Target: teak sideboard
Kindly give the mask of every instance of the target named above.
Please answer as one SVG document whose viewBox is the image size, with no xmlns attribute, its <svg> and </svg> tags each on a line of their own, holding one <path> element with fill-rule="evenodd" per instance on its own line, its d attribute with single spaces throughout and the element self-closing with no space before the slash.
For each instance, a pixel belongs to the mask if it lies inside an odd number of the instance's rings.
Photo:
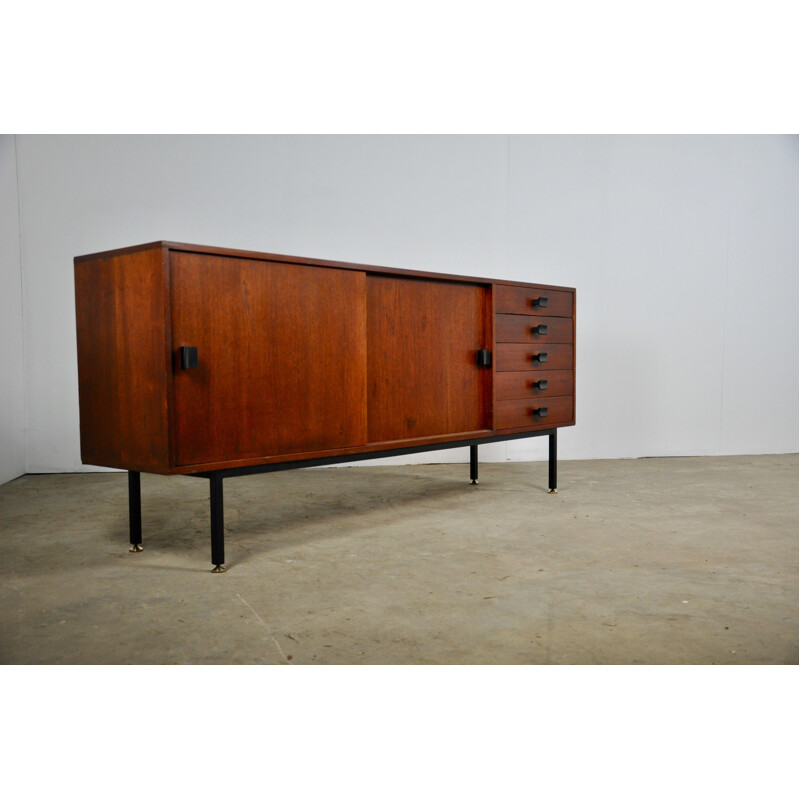
<svg viewBox="0 0 800 800">
<path fill-rule="evenodd" d="M 557 428 L 575 424 L 575 292 L 572 288 L 422 272 L 160 241 L 74 258 L 82 462 L 128 471 L 131 552 L 142 550 L 140 472 L 193 475 L 209 479 L 213 571 L 224 572 L 223 479 L 227 477 L 469 445 L 471 478 L 477 484 L 478 444 L 542 435 L 549 435 L 549 489 L 556 492 Z"/>
</svg>

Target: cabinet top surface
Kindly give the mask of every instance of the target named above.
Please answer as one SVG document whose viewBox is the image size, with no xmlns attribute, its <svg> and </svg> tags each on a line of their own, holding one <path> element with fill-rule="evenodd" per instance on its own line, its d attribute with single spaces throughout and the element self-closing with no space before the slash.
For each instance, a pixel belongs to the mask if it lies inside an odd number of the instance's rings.
<svg viewBox="0 0 800 800">
<path fill-rule="evenodd" d="M 574 288 L 570 287 L 540 284 L 528 284 L 524 282 L 476 276 L 467 276 L 418 270 L 404 269 L 314 258 L 301 257 L 278 254 L 165 241 L 156 241 L 144 244 L 78 256 L 73 259 L 75 263 L 104 259 L 147 250 L 158 249 L 261 260 L 274 262 L 357 270 L 370 272 L 471 282 L 517 285 L 533 285 L 566 291 L 575 292 Z"/>
</svg>

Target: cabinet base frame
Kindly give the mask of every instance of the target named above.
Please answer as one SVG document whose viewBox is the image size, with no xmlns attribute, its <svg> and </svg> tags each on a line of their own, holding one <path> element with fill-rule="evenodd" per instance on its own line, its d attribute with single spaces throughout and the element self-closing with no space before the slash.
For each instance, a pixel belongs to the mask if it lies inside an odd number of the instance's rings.
<svg viewBox="0 0 800 800">
<path fill-rule="evenodd" d="M 209 479 L 211 543 L 211 561 L 214 566 L 212 573 L 225 573 L 223 480 L 227 478 L 308 467 L 328 465 L 468 446 L 470 450 L 470 479 L 473 485 L 478 483 L 478 445 L 546 435 L 549 437 L 549 467 L 548 480 L 549 494 L 557 493 L 557 428 L 518 433 L 503 434 L 470 440 L 464 440 L 346 455 L 334 456 L 193 473 L 188 476 Z M 131 552 L 140 552 L 142 548 L 142 529 L 140 471 L 128 471 L 130 536 Z"/>
</svg>

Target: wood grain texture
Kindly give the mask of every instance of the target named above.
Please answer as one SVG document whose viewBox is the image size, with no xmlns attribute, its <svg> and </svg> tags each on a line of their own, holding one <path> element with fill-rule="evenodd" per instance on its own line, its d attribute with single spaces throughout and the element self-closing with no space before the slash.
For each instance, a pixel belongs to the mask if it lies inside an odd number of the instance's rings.
<svg viewBox="0 0 800 800">
<path fill-rule="evenodd" d="M 494 355 L 496 342 L 496 318 L 494 310 L 494 286 L 490 284 L 485 287 L 483 294 L 483 311 L 484 327 L 482 339 L 482 348 L 489 349 Z M 481 379 L 482 392 L 483 420 L 485 428 L 493 430 L 494 424 L 493 420 L 494 396 L 494 379 L 495 371 L 493 367 L 483 370 L 484 374 Z"/>
<path fill-rule="evenodd" d="M 502 400 L 497 402 L 495 410 L 496 427 L 497 431 L 518 428 L 545 428 L 570 422 L 573 417 L 573 399 L 569 397 L 550 397 L 531 400 L 532 399 Z M 547 416 L 541 419 L 536 417 L 533 412 L 543 408 L 547 408 Z"/>
<path fill-rule="evenodd" d="M 368 395 L 368 437 L 370 442 L 392 441 L 426 436 L 479 430 L 487 427 L 488 410 L 486 406 L 492 370 L 477 368 L 476 351 L 484 347 L 487 335 L 485 287 L 475 284 L 414 279 L 370 274 L 367 278 Z"/>
<path fill-rule="evenodd" d="M 524 314 L 540 316 L 561 317 L 572 317 L 573 311 L 573 293 L 565 290 L 557 290 L 542 286 L 525 286 L 497 285 L 496 290 L 496 313 L 501 314 Z M 547 307 L 540 308 L 534 305 L 534 301 L 543 297 L 547 297 Z"/>
<path fill-rule="evenodd" d="M 366 443 L 366 306 L 364 273 L 178 252 L 171 254 L 172 310 L 176 465 L 190 465 L 355 446 Z M 181 345 L 198 347 L 199 368 L 184 370 L 178 369 L 177 354 Z"/>
<path fill-rule="evenodd" d="M 576 390 L 577 382 L 576 378 L 577 346 L 577 291 L 573 289 L 573 312 L 572 316 L 573 334 L 573 360 L 572 369 L 574 382 L 572 394 L 573 400 L 573 409 L 572 424 L 575 424 L 577 413 L 577 399 Z"/>
<path fill-rule="evenodd" d="M 487 437 L 510 422 L 531 429 L 574 424 L 574 404 L 569 420 L 557 415 L 532 425 L 507 403 L 574 395 L 574 289 L 536 285 L 165 242 L 155 242 L 75 259 L 82 456 L 84 462 L 127 469 L 178 474 Z M 179 370 L 177 355 L 181 345 L 199 347 L 200 366 L 193 370 Z M 494 352 L 494 368 L 477 369 L 474 352 L 484 347 Z M 533 324 L 548 324 L 547 335 L 528 339 Z M 532 297 L 548 296 L 547 309 L 528 308 Z M 545 365 L 532 362 L 529 355 L 542 349 L 549 353 Z M 547 391 L 532 390 L 533 380 L 547 377 Z"/>
<path fill-rule="evenodd" d="M 174 252 L 180 252 L 224 256 L 281 263 L 317 266 L 399 276 L 419 277 L 485 284 L 508 285 L 518 287 L 518 283 L 506 281 L 497 281 L 489 277 L 471 276 L 433 272 L 425 270 L 381 266 L 335 260 L 279 254 L 264 252 L 167 241 L 157 241 L 149 243 L 103 252 L 77 256 L 74 261 L 93 260 L 146 249 L 164 249 Z M 536 284 L 537 289 L 548 289 L 571 292 L 571 288 L 567 287 Z"/>
<path fill-rule="evenodd" d="M 538 371 L 528 370 L 516 372 L 499 372 L 495 378 L 497 400 L 502 400 L 543 397 L 572 395 L 574 391 L 574 379 L 572 370 Z M 539 389 L 536 384 L 543 379 L 547 381 L 547 389 Z"/>
<path fill-rule="evenodd" d="M 573 365 L 573 346 L 568 344 L 526 344 L 505 343 L 496 345 L 496 371 L 551 370 L 571 369 Z M 547 353 L 547 362 L 541 363 L 533 360 L 533 356 L 541 353 Z"/>
<path fill-rule="evenodd" d="M 533 342 L 542 345 L 550 343 L 571 343 L 573 339 L 573 319 L 566 317 L 553 317 L 513 314 L 498 314 L 496 318 L 496 337 L 498 342 Z M 542 324 L 547 326 L 546 333 L 541 334 L 536 331 Z"/>
<path fill-rule="evenodd" d="M 165 473 L 169 471 L 170 461 L 168 411 L 168 384 L 169 366 L 165 350 L 166 332 L 165 255 L 159 248 L 120 254 L 105 259 L 77 261 L 74 266 L 76 311 L 81 453 L 83 463 L 134 470 Z"/>
<path fill-rule="evenodd" d="M 480 429 L 475 431 L 420 437 L 414 437 L 403 440 L 370 443 L 353 447 L 304 452 L 297 454 L 289 454 L 213 462 L 203 465 L 195 465 L 177 466 L 170 470 L 170 474 L 190 474 L 222 469 L 228 469 L 285 462 L 345 455 L 357 455 L 361 453 L 372 453 L 384 450 L 389 451 L 406 447 L 419 447 L 445 442 L 454 442 L 485 438 L 490 439 L 496 432 L 489 429 Z"/>
</svg>

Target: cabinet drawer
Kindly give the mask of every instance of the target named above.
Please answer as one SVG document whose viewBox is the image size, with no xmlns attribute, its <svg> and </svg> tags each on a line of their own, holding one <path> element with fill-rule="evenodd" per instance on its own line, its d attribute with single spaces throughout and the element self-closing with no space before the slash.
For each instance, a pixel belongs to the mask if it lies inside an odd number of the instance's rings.
<svg viewBox="0 0 800 800">
<path fill-rule="evenodd" d="M 552 290 L 543 288 L 502 285 L 495 285 L 495 311 L 499 314 L 523 314 L 562 317 L 573 317 L 573 293 L 559 290 Z"/>
<path fill-rule="evenodd" d="M 572 319 L 567 317 L 553 317 L 533 316 L 517 314 L 496 314 L 496 342 L 536 342 L 541 344 L 552 343 L 573 343 L 573 332 Z"/>
<path fill-rule="evenodd" d="M 502 372 L 497 374 L 495 381 L 496 399 L 503 400 L 563 396 L 572 396 L 574 391 L 574 376 L 572 370 L 560 370 L 556 371 L 542 371 Z"/>
<path fill-rule="evenodd" d="M 494 416 L 496 430 L 537 426 L 546 427 L 571 422 L 573 418 L 573 397 L 552 397 L 550 398 L 505 400 L 497 401 L 495 405 Z"/>
<path fill-rule="evenodd" d="M 496 346 L 496 371 L 500 372 L 529 370 L 533 369 L 554 370 L 571 370 L 573 366 L 573 346 L 569 344 L 523 344 L 503 343 Z"/>
</svg>

